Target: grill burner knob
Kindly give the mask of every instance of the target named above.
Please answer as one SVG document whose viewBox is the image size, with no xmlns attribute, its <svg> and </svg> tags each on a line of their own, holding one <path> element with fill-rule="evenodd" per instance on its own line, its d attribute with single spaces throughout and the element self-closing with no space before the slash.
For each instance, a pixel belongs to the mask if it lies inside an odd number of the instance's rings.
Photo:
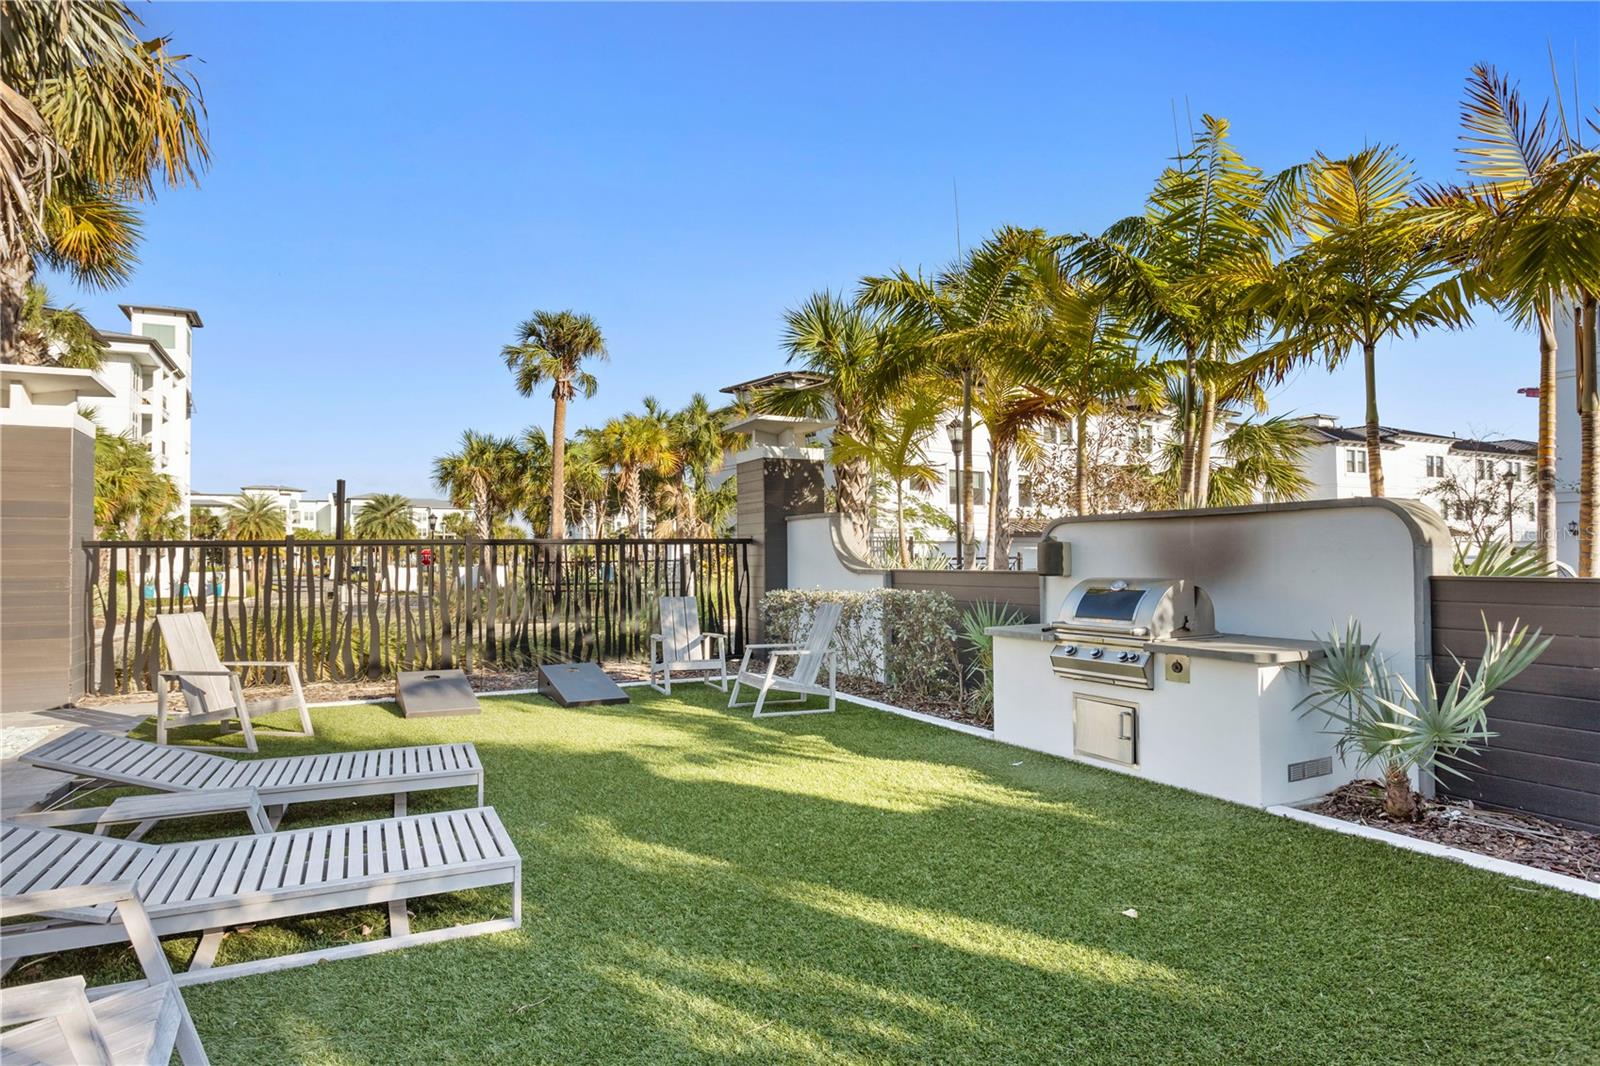
<svg viewBox="0 0 1600 1066">
<path fill-rule="evenodd" d="M 1100 659 L 1104 654 L 1104 649 L 1097 647 L 1090 650 L 1089 654 L 1092 659 Z"/>
<path fill-rule="evenodd" d="M 1077 646 L 1069 644 L 1064 646 L 1063 653 L 1069 656 L 1076 655 L 1078 650 Z"/>
<path fill-rule="evenodd" d="M 1130 662 L 1134 657 L 1132 653 L 1124 651 L 1119 653 L 1118 660 L 1124 662 Z"/>
</svg>

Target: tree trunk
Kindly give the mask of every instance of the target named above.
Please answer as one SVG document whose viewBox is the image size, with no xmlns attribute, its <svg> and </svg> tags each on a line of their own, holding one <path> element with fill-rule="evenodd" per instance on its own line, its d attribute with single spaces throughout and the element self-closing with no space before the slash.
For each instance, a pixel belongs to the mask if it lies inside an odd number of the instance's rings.
<svg viewBox="0 0 1600 1066">
<path fill-rule="evenodd" d="M 897 480 L 895 486 L 895 527 L 898 556 L 901 568 L 909 568 L 911 564 L 910 553 L 905 534 L 904 524 L 903 483 Z"/>
<path fill-rule="evenodd" d="M 1080 410 L 1076 417 L 1075 436 L 1075 474 L 1074 489 L 1076 514 L 1081 515 L 1088 513 L 1087 460 L 1087 414 Z"/>
<path fill-rule="evenodd" d="M 1581 309 L 1575 317 L 1577 323 L 1576 378 L 1577 403 L 1580 421 L 1580 457 L 1578 515 L 1579 538 L 1578 573 L 1580 577 L 1600 577 L 1600 424 L 1600 375 L 1597 366 L 1597 300 L 1595 295 L 1586 293 Z"/>
<path fill-rule="evenodd" d="M 1555 440 L 1557 431 L 1556 361 L 1558 344 L 1553 319 L 1553 308 L 1548 305 L 1536 309 L 1539 340 L 1539 382 L 1536 472 L 1536 532 L 1538 556 L 1546 572 L 1554 565 L 1557 551 L 1556 478 Z"/>
<path fill-rule="evenodd" d="M 963 372 L 962 422 L 963 435 L 961 469 L 959 479 L 959 497 L 962 514 L 962 534 L 969 542 L 974 540 L 975 506 L 972 490 L 972 468 L 973 446 L 972 417 L 972 372 L 968 370 Z M 959 545 L 958 549 L 965 570 L 975 568 L 974 552 L 967 550 L 967 545 Z"/>
<path fill-rule="evenodd" d="M 565 505 L 565 470 L 566 388 L 569 384 L 563 380 L 557 380 L 553 394 L 554 404 L 551 449 L 551 496 L 549 537 L 556 539 L 564 539 L 566 530 Z"/>
<path fill-rule="evenodd" d="M 846 540 L 857 553 L 865 554 L 870 538 L 870 519 L 871 471 L 867 464 L 858 460 L 835 464 L 834 472 L 837 507 Z"/>
<path fill-rule="evenodd" d="M 1183 407 L 1180 413 L 1182 422 L 1182 444 L 1179 476 L 1180 508 L 1192 507 L 1192 489 L 1194 477 L 1195 451 L 1194 413 L 1196 348 L 1191 344 L 1185 344 L 1185 365 L 1182 391 Z"/>
<path fill-rule="evenodd" d="M 991 474 L 990 541 L 988 553 L 988 568 L 992 571 L 1009 569 L 1009 535 L 1008 531 L 1010 476 L 1011 466 L 1010 449 L 1008 445 L 995 451 L 991 463 L 993 468 Z"/>
<path fill-rule="evenodd" d="M 1383 497 L 1385 493 L 1379 429 L 1379 420 L 1376 391 L 1375 356 L 1375 342 L 1364 342 L 1363 347 L 1366 409 L 1365 414 L 1365 439 L 1368 467 L 1370 494 L 1374 497 Z"/>
<path fill-rule="evenodd" d="M 641 538 L 645 536 L 641 478 L 636 470 L 627 478 L 625 490 L 626 502 L 630 521 L 633 525 L 636 536 Z"/>
<path fill-rule="evenodd" d="M 1386 768 L 1384 783 L 1384 807 L 1390 817 L 1404 821 L 1414 821 L 1417 816 L 1416 796 L 1412 789 L 1409 777 L 1404 768 L 1391 764 Z"/>
<path fill-rule="evenodd" d="M 39 353 L 24 350 L 17 340 L 22 309 L 26 298 L 28 286 L 33 277 L 33 261 L 26 242 L 18 241 L 0 261 L 0 362 L 10 362 L 34 364 L 44 361 Z"/>
<path fill-rule="evenodd" d="M 1211 474 L 1211 446 L 1216 414 L 1216 402 L 1212 388 L 1205 388 L 1201 404 L 1193 464 L 1193 485 L 1191 496 L 1195 507 L 1207 507 L 1209 500 L 1209 486 Z"/>
</svg>

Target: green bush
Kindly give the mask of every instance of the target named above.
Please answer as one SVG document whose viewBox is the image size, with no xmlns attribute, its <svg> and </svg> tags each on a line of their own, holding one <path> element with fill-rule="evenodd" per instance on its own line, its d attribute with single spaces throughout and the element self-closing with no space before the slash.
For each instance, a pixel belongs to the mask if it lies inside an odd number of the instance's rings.
<svg viewBox="0 0 1600 1066">
<path fill-rule="evenodd" d="M 806 590 L 787 589 L 766 593 L 761 604 L 762 619 L 770 641 L 798 640 L 818 604 L 835 601 L 843 606 L 836 642 L 839 673 L 883 681 L 895 700 L 912 701 L 922 697 L 950 698 L 960 687 L 955 644 L 957 613 L 953 598 L 944 592 L 885 589 L 864 591 Z"/>
</svg>

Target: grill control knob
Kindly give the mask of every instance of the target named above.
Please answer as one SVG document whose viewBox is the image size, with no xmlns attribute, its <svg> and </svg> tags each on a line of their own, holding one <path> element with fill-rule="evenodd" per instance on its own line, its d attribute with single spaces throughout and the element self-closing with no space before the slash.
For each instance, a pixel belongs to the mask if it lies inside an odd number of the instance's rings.
<svg viewBox="0 0 1600 1066">
<path fill-rule="evenodd" d="M 1130 662 L 1135 657 L 1132 653 L 1125 651 L 1119 653 L 1118 658 L 1120 662 Z"/>
<path fill-rule="evenodd" d="M 1104 654 L 1104 649 L 1097 647 L 1090 650 L 1089 654 L 1092 659 L 1100 659 Z"/>
<path fill-rule="evenodd" d="M 1078 649 L 1076 645 L 1066 644 L 1062 650 L 1065 655 L 1071 656 L 1077 654 Z"/>
</svg>

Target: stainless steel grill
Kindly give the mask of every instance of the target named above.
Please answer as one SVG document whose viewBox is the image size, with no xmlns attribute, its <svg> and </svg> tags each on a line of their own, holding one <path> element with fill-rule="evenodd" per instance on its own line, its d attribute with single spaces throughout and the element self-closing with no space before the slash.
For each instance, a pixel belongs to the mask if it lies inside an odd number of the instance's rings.
<svg viewBox="0 0 1600 1066">
<path fill-rule="evenodd" d="M 1050 627 L 1058 641 L 1050 656 L 1053 670 L 1058 676 L 1127 687 L 1153 689 L 1155 654 L 1147 647 L 1151 641 L 1215 636 L 1214 606 L 1205 590 L 1185 579 L 1094 578 L 1082 581 L 1070 591 Z"/>
</svg>

